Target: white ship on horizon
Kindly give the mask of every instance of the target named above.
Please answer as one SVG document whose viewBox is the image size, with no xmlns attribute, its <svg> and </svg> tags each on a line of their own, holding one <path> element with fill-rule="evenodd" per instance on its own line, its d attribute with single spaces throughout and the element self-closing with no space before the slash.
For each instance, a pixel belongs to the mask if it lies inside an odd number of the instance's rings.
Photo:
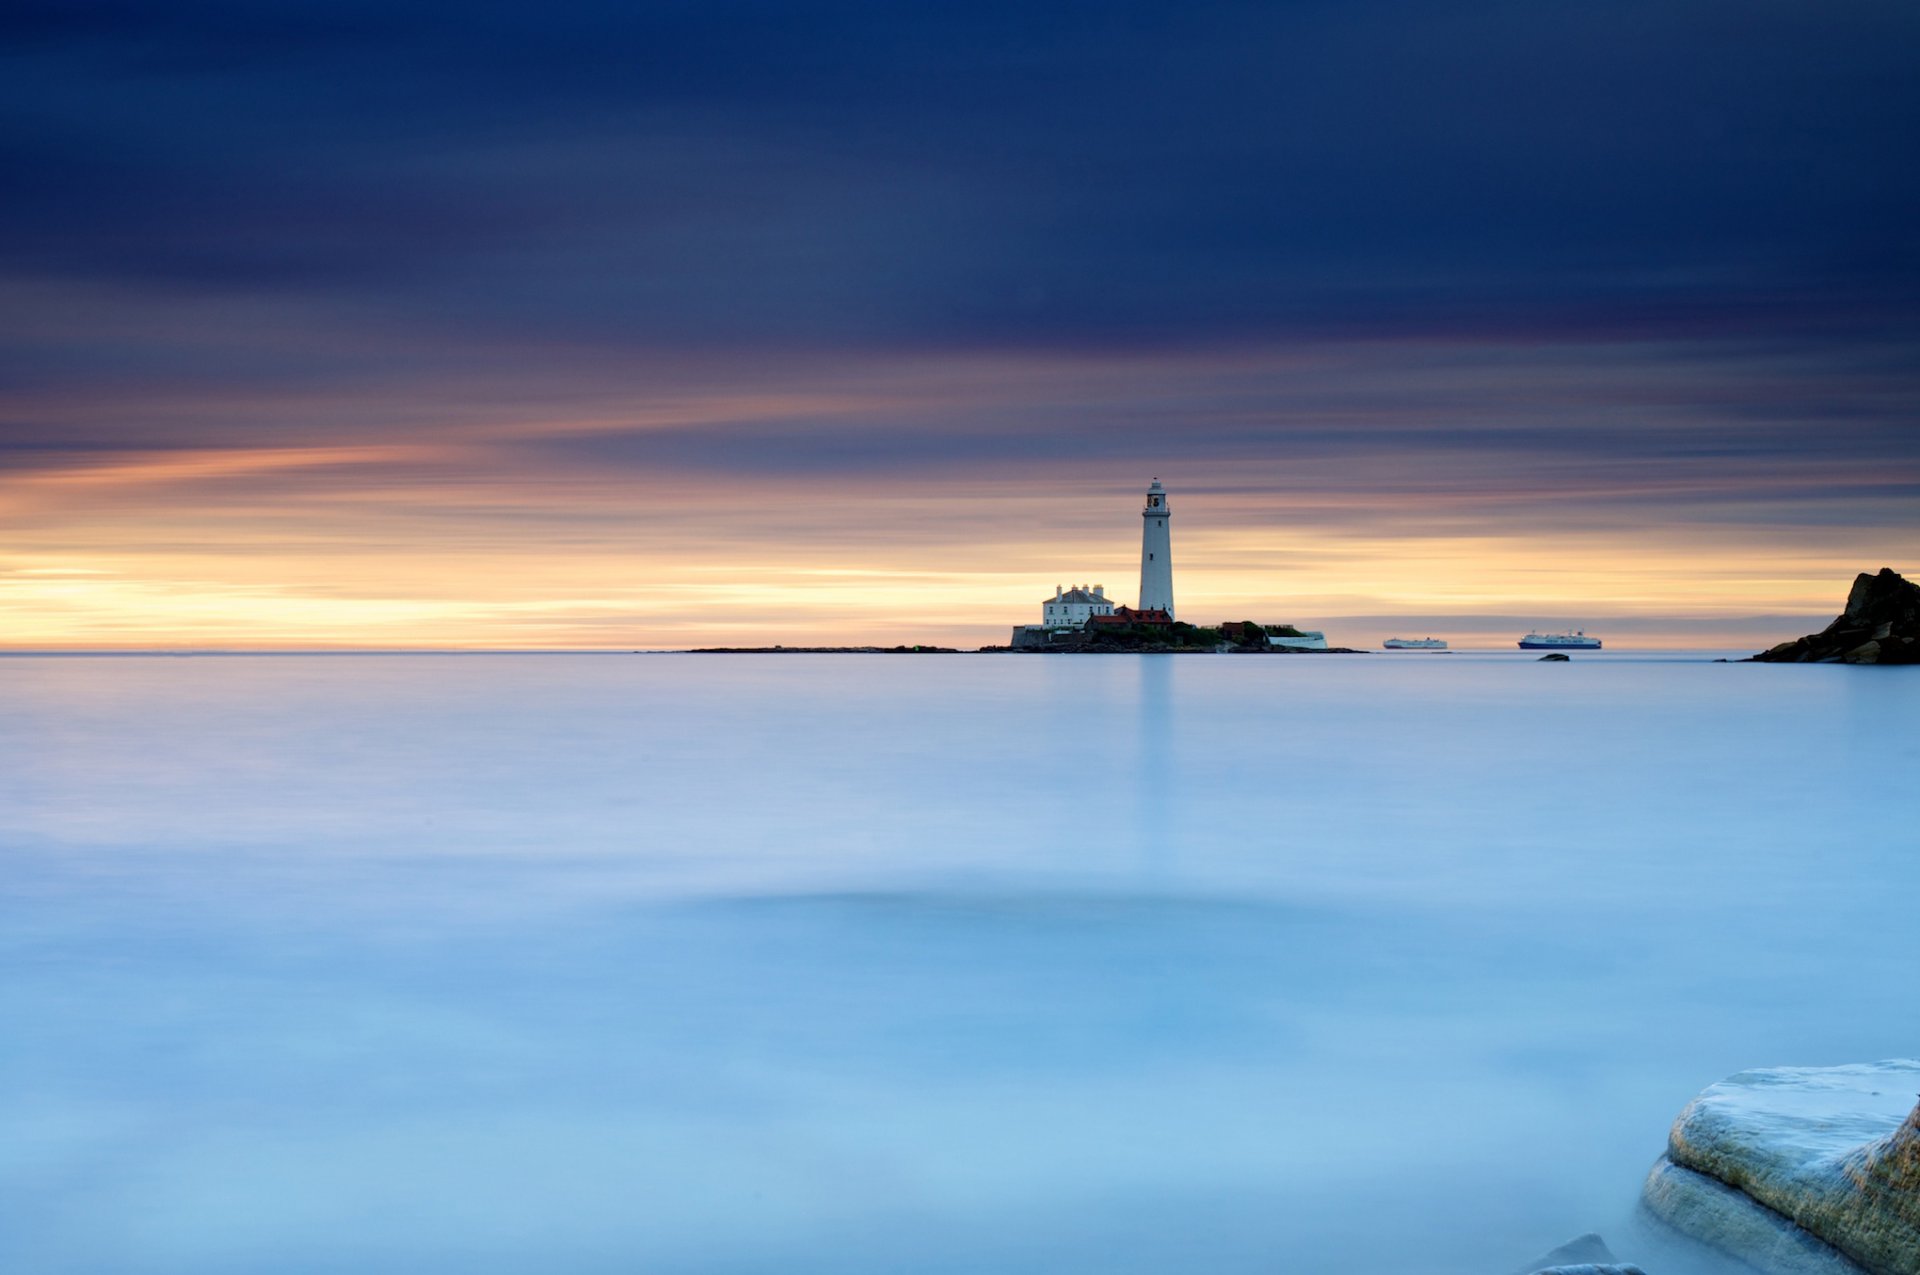
<svg viewBox="0 0 1920 1275">
<path fill-rule="evenodd" d="M 1585 635 L 1582 629 L 1569 634 L 1541 634 L 1533 631 L 1521 639 L 1517 645 L 1523 650 L 1602 650 L 1602 640 Z"/>
</svg>

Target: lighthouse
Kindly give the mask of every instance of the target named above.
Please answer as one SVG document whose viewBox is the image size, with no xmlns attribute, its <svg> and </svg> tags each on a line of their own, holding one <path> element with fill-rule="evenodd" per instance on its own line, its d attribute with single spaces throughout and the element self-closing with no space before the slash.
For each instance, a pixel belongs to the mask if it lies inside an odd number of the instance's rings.
<svg viewBox="0 0 1920 1275">
<path fill-rule="evenodd" d="M 1175 616 L 1168 520 L 1170 516 L 1165 489 L 1156 476 L 1149 487 L 1143 514 L 1143 535 L 1138 606 L 1140 610 L 1164 610 L 1170 619 Z"/>
</svg>

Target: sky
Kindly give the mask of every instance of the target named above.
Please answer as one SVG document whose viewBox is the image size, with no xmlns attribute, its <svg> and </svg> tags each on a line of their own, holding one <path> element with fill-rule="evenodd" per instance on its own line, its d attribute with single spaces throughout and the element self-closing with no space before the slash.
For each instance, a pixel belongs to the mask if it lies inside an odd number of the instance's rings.
<svg viewBox="0 0 1920 1275">
<path fill-rule="evenodd" d="M 1581 625 L 1622 645 L 1759 646 L 1825 623 L 1858 570 L 1920 571 L 1920 14 L 1910 3 L 1392 3 L 571 3 L 566 5 L 21 1 L 0 25 L 0 648 L 597 647 L 999 641 L 1060 584 L 1097 583 L 1131 601 L 1145 484 L 1168 484 L 1181 618 L 1295 621 L 1356 645 L 1396 633 L 1506 642 L 1532 626 Z"/>
</svg>

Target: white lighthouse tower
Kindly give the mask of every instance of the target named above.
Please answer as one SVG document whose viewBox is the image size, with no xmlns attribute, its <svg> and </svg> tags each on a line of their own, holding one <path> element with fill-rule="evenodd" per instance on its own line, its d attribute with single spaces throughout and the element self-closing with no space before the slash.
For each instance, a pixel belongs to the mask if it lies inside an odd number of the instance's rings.
<svg viewBox="0 0 1920 1275">
<path fill-rule="evenodd" d="M 1138 606 L 1141 610 L 1164 610 L 1171 619 L 1175 616 L 1168 521 L 1170 513 L 1164 488 L 1156 476 L 1149 487 L 1143 515 L 1143 539 Z"/>
</svg>

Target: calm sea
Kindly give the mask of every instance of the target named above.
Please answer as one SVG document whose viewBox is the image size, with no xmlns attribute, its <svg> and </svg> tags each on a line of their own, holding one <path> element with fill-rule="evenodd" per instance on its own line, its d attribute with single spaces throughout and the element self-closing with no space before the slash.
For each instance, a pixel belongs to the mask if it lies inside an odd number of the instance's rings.
<svg viewBox="0 0 1920 1275">
<path fill-rule="evenodd" d="M 0 658 L 0 1269 L 125 1275 L 331 1272 L 949 1273 L 1397 1271 L 1497 1275 L 1579 1232 L 1599 1228 L 1631 1260 L 1634 1194 L 1679 1107 L 1701 1086 L 1746 1066 L 1861 1061 L 1920 1052 L 1910 927 L 1920 875 L 1920 670 L 1766 667 L 1608 654 L 1560 664 L 1466 654 L 1327 657 L 404 656 Z"/>
</svg>

